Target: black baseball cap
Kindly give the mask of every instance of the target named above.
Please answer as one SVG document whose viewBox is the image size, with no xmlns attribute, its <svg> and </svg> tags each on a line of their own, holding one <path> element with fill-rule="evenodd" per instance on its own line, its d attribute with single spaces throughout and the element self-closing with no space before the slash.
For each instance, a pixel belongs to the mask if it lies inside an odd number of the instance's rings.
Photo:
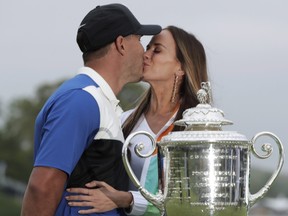
<svg viewBox="0 0 288 216">
<path fill-rule="evenodd" d="M 158 34 L 162 30 L 161 26 L 157 25 L 142 25 L 127 7 L 121 4 L 107 4 L 109 5 L 98 6 L 92 10 L 85 16 L 80 25 L 78 29 L 77 36 L 77 42 L 80 48 L 83 53 L 96 50 L 101 48 L 108 44 L 113 42 L 120 35 L 124 37 L 132 34 L 139 35 L 154 35 Z"/>
</svg>

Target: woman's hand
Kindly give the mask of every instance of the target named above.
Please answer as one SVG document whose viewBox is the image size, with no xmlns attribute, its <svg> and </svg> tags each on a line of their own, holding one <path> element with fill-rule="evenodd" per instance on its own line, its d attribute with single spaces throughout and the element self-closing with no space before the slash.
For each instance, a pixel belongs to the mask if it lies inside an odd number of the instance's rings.
<svg viewBox="0 0 288 216">
<path fill-rule="evenodd" d="M 129 192 L 118 191 L 106 183 L 101 181 L 93 181 L 84 185 L 88 188 L 71 188 L 67 189 L 68 192 L 73 193 L 77 193 L 77 195 L 70 195 L 65 197 L 68 201 L 68 205 L 72 206 L 85 207 L 91 207 L 91 209 L 84 210 L 80 210 L 79 213 L 82 214 L 96 213 L 109 211 L 116 208 L 125 208 L 129 207 L 130 203 L 132 202 L 133 198 L 132 194 Z"/>
<path fill-rule="evenodd" d="M 71 188 L 67 189 L 68 192 L 73 193 L 77 193 L 77 195 L 72 195 L 66 196 L 66 200 L 68 200 L 68 205 L 72 206 L 89 207 L 93 207 L 90 209 L 84 210 L 80 210 L 79 213 L 81 214 L 85 214 L 101 212 L 105 212 L 119 207 L 110 199 L 108 195 L 109 193 L 117 191 L 112 187 L 104 182 L 97 181 L 93 181 L 89 183 L 88 182 L 85 186 L 88 188 Z M 99 187 L 96 189 L 91 189 L 95 187 Z"/>
</svg>

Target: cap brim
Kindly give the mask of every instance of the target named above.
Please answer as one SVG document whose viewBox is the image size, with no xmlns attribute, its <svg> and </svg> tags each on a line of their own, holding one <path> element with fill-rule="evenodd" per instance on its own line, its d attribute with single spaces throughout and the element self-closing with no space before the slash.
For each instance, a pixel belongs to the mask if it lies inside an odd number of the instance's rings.
<svg viewBox="0 0 288 216">
<path fill-rule="evenodd" d="M 134 34 L 141 35 L 155 35 L 160 33 L 162 29 L 161 26 L 157 25 L 141 25 L 140 29 Z"/>
</svg>

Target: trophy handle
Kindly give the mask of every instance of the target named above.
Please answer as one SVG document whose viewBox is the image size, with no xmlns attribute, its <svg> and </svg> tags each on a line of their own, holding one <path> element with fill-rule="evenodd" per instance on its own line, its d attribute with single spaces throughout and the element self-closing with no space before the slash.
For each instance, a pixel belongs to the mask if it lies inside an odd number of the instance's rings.
<svg viewBox="0 0 288 216">
<path fill-rule="evenodd" d="M 261 136 L 266 136 L 270 137 L 277 143 L 279 151 L 279 157 L 277 169 L 275 170 L 273 174 L 263 187 L 256 193 L 251 195 L 249 191 L 249 203 L 250 207 L 254 205 L 258 199 L 262 199 L 266 193 L 267 193 L 270 188 L 271 185 L 274 181 L 280 172 L 282 168 L 284 161 L 284 153 L 283 146 L 280 140 L 277 136 L 272 133 L 268 132 L 261 132 L 257 134 L 251 139 L 252 144 L 251 148 L 252 152 L 257 158 L 264 159 L 269 158 L 272 153 L 273 149 L 271 145 L 269 144 L 263 144 L 262 147 L 262 151 L 266 152 L 266 155 L 259 155 L 256 151 L 254 147 L 254 145 L 257 139 Z"/>
<path fill-rule="evenodd" d="M 152 147 L 151 151 L 146 154 L 142 154 L 141 151 L 144 147 L 145 146 L 141 143 L 137 144 L 134 149 L 136 154 L 140 157 L 145 158 L 151 156 L 156 149 L 157 148 L 155 139 L 154 139 L 152 135 L 145 131 L 139 131 L 130 134 L 125 141 L 122 150 L 122 158 L 126 172 L 127 172 L 129 177 L 135 186 L 140 192 L 143 196 L 146 199 L 154 205 L 160 210 L 161 215 L 164 215 L 164 198 L 160 190 L 159 191 L 156 195 L 153 194 L 148 191 L 143 187 L 141 185 L 130 165 L 127 154 L 127 151 L 130 144 L 130 140 L 134 137 L 141 134 L 144 135 L 148 136 L 152 143 Z"/>
</svg>

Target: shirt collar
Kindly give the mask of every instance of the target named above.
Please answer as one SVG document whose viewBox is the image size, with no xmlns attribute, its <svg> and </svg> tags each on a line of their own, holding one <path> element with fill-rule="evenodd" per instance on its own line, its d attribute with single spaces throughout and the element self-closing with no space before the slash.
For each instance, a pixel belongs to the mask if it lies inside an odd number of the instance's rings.
<svg viewBox="0 0 288 216">
<path fill-rule="evenodd" d="M 117 114 L 121 114 L 123 111 L 121 107 L 119 105 L 119 101 L 116 97 L 114 93 L 109 85 L 104 79 L 101 75 L 91 68 L 89 67 L 82 67 L 81 69 L 80 67 L 78 74 L 84 74 L 88 76 L 99 86 L 103 93 L 108 99 L 115 108 L 115 110 Z"/>
</svg>

